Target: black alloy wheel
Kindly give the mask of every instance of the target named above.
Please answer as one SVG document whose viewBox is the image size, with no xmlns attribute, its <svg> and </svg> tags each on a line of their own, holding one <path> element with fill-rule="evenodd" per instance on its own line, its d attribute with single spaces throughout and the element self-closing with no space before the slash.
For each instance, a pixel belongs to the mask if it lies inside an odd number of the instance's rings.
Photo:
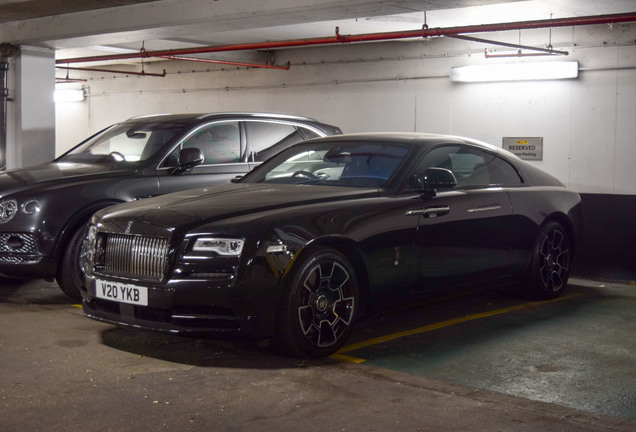
<svg viewBox="0 0 636 432">
<path fill-rule="evenodd" d="M 333 354 L 345 343 L 351 333 L 358 301 L 358 285 L 354 269 L 348 260 L 339 252 L 331 248 L 323 247 L 315 247 L 296 264 L 296 269 L 285 289 L 281 301 L 278 325 L 274 340 L 277 347 L 282 353 L 296 357 L 321 357 Z"/>
<path fill-rule="evenodd" d="M 566 230 L 557 222 L 548 222 L 540 230 L 534 249 L 531 267 L 528 277 L 528 286 L 529 294 L 533 297 L 543 299 L 556 298 L 562 293 L 568 282 L 572 259 L 572 246 Z"/>
</svg>

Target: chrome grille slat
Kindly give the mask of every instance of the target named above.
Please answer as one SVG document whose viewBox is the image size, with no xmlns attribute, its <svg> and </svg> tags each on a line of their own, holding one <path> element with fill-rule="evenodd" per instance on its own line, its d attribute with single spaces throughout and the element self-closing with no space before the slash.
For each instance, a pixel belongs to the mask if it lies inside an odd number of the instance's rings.
<svg viewBox="0 0 636 432">
<path fill-rule="evenodd" d="M 158 281 L 163 279 L 166 270 L 168 243 L 167 239 L 108 233 L 106 237 L 104 255 L 103 267 L 95 270 L 100 273 L 110 275 Z"/>
</svg>

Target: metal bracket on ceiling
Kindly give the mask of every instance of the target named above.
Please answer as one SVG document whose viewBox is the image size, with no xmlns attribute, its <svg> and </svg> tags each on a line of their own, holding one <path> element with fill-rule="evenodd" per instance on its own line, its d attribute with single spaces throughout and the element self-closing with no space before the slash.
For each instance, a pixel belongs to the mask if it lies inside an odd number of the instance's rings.
<svg viewBox="0 0 636 432">
<path fill-rule="evenodd" d="M 498 41 L 489 40 L 465 35 L 445 35 L 448 37 L 470 41 L 474 42 L 490 44 L 512 48 L 514 48 L 518 50 L 516 54 L 488 54 L 488 48 L 485 49 L 485 58 L 506 57 L 519 57 L 536 56 L 559 55 L 569 55 L 568 51 L 554 50 L 551 45 L 546 48 L 535 47 Z M 532 53 L 523 53 L 522 49 L 533 51 Z"/>
<path fill-rule="evenodd" d="M 164 68 L 163 73 L 153 73 L 145 72 L 142 67 L 142 72 L 132 71 L 116 70 L 110 69 L 92 68 L 80 67 L 60 66 L 56 66 L 56 70 L 57 69 L 67 70 L 67 80 L 68 78 L 68 71 L 72 70 L 81 71 L 95 72 L 108 73 L 120 74 L 131 75 L 143 76 L 158 77 L 166 77 L 166 72 Z"/>
</svg>

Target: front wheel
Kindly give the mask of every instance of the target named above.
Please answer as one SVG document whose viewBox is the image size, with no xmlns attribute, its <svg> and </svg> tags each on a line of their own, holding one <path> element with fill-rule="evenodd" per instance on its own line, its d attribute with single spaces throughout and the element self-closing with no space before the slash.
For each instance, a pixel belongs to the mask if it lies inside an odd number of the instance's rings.
<svg viewBox="0 0 636 432">
<path fill-rule="evenodd" d="M 68 241 L 60 259 L 56 276 L 56 280 L 63 292 L 73 300 L 78 301 L 82 301 L 81 290 L 84 275 L 80 266 L 80 255 L 83 241 L 87 232 L 87 224 L 80 224 L 71 235 L 70 241 Z"/>
<path fill-rule="evenodd" d="M 557 222 L 549 222 L 542 227 L 537 238 L 533 253 L 532 262 L 527 277 L 527 286 L 528 292 L 533 298 L 549 299 L 558 297 L 567 285 L 573 256 L 571 242 L 566 230 Z"/>
<path fill-rule="evenodd" d="M 358 303 L 358 284 L 353 267 L 343 255 L 334 249 L 325 247 L 317 247 L 297 263 L 294 272 L 286 286 L 280 303 L 277 327 L 274 341 L 277 348 L 284 354 L 296 357 L 321 357 L 333 354 L 345 343 L 351 333 Z"/>
</svg>

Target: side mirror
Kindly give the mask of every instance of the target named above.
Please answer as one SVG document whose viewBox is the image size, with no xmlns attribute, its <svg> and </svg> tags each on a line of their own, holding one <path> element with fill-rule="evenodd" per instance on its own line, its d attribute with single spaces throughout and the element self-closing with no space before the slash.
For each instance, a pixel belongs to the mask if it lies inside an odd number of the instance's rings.
<svg viewBox="0 0 636 432">
<path fill-rule="evenodd" d="M 178 166 L 180 170 L 186 170 L 191 168 L 200 164 L 204 161 L 204 156 L 200 149 L 196 148 L 184 148 L 179 153 L 178 162 Z"/>
<path fill-rule="evenodd" d="M 424 173 L 417 175 L 418 182 L 422 191 L 429 196 L 435 196 L 437 189 L 449 189 L 454 187 L 457 185 L 457 181 L 454 175 L 450 170 L 443 168 L 432 167 L 425 170 Z"/>
</svg>

